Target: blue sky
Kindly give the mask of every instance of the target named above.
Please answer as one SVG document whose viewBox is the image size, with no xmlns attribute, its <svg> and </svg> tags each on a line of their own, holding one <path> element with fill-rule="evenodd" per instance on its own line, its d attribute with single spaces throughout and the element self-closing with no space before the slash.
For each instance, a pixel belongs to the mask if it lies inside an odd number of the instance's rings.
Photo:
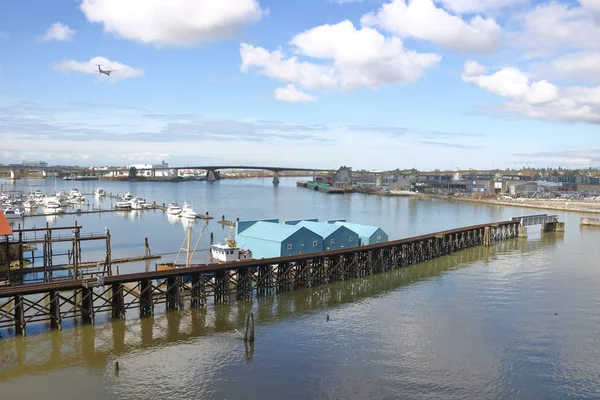
<svg viewBox="0 0 600 400">
<path fill-rule="evenodd" d="M 164 160 L 174 165 L 213 163 L 274 164 L 303 167 L 406 168 L 505 168 L 522 165 L 588 167 L 600 164 L 600 0 L 551 2 L 522 0 L 371 0 L 357 1 L 313 0 L 294 1 L 274 0 L 59 0 L 47 1 L 21 0 L 1 3 L 0 20 L 0 163 L 42 159 L 50 162 L 85 165 L 123 165 Z M 97 62 L 114 71 L 110 77 L 95 72 Z"/>
</svg>

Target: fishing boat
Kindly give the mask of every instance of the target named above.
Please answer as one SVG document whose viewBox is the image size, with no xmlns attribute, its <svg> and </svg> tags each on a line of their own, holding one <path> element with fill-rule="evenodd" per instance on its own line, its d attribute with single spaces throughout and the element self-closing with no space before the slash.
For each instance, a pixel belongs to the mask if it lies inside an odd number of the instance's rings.
<svg viewBox="0 0 600 400">
<path fill-rule="evenodd" d="M 104 189 L 102 188 L 97 188 L 96 190 L 95 188 L 94 194 L 97 196 L 105 196 L 105 194 L 106 194 Z"/>
<path fill-rule="evenodd" d="M 219 243 L 211 245 L 211 255 L 213 259 L 217 260 L 218 263 L 224 263 L 235 262 L 252 259 L 252 253 L 250 250 L 242 249 L 238 248 L 236 242 L 233 237 L 233 225 L 230 228 L 230 233 L 229 237 L 224 244 Z"/>
<path fill-rule="evenodd" d="M 198 213 L 194 211 L 190 205 L 186 203 L 184 203 L 180 216 L 183 218 L 195 219 L 198 217 Z"/>
<path fill-rule="evenodd" d="M 182 211 L 181 207 L 177 204 L 179 203 L 169 203 L 167 210 L 167 213 L 173 215 L 179 215 Z"/>
<path fill-rule="evenodd" d="M 208 226 L 204 226 L 203 229 L 197 239 L 193 249 L 191 248 L 192 238 L 192 224 L 188 222 L 186 231 L 186 235 L 178 252 L 174 262 L 168 262 L 156 264 L 156 271 L 162 271 L 175 269 L 182 268 L 189 268 L 191 264 L 192 258 L 204 233 Z M 185 264 L 178 264 L 178 260 L 182 252 L 186 253 L 185 254 Z M 190 280 L 190 276 L 185 276 L 183 281 L 187 282 Z"/>
</svg>

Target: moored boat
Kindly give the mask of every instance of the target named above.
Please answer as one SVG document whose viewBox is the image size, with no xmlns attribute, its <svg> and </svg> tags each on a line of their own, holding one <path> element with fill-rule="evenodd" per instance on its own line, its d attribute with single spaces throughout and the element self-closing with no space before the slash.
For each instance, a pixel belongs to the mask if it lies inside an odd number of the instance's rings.
<svg viewBox="0 0 600 400">
<path fill-rule="evenodd" d="M 181 207 L 177 204 L 179 203 L 169 203 L 167 210 L 167 213 L 173 215 L 179 215 L 182 211 Z"/>
<path fill-rule="evenodd" d="M 128 201 L 119 201 L 114 205 L 114 209 L 117 210 L 131 210 L 132 208 L 131 203 Z"/>
<path fill-rule="evenodd" d="M 230 235 L 225 244 L 218 243 L 211 245 L 211 255 L 218 263 L 239 262 L 237 261 L 252 260 L 252 254 L 251 250 L 241 249 L 238 247 L 236 242 L 233 237 L 233 227 L 230 227 Z"/>
<path fill-rule="evenodd" d="M 122 198 L 124 199 L 122 200 L 126 200 L 128 201 L 133 199 L 134 197 L 131 193 L 127 192 Z"/>
<path fill-rule="evenodd" d="M 104 189 L 102 188 L 97 188 L 96 190 L 95 188 L 94 194 L 97 196 L 105 196 L 105 194 L 106 194 Z"/>
<path fill-rule="evenodd" d="M 195 219 L 198 217 L 198 213 L 194 211 L 190 205 L 186 203 L 184 203 L 180 216 L 183 218 Z"/>
</svg>

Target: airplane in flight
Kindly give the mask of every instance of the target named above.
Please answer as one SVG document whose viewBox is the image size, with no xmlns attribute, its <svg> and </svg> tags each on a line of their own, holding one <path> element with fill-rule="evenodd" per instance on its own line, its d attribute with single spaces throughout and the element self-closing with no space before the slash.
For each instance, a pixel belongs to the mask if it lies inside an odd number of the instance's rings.
<svg viewBox="0 0 600 400">
<path fill-rule="evenodd" d="M 98 66 L 98 70 L 99 74 L 106 74 L 104 75 L 110 76 L 111 72 L 117 71 L 115 70 L 105 70 L 101 69 L 101 65 L 96 65 Z"/>
</svg>

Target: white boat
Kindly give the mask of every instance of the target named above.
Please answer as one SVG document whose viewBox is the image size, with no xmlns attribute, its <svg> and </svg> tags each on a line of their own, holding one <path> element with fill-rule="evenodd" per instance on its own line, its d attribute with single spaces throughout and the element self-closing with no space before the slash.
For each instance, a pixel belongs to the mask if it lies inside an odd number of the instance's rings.
<svg viewBox="0 0 600 400">
<path fill-rule="evenodd" d="M 33 209 L 38 207 L 38 206 L 34 200 L 29 199 L 23 203 L 23 207 L 27 208 L 28 209 Z"/>
<path fill-rule="evenodd" d="M 198 213 L 194 211 L 192 207 L 188 204 L 184 202 L 180 216 L 183 218 L 195 219 L 198 217 Z"/>
<path fill-rule="evenodd" d="M 49 198 L 45 202 L 43 207 L 46 214 L 53 214 L 60 213 L 64 212 L 64 208 L 63 210 L 61 203 L 58 200 Z"/>
<path fill-rule="evenodd" d="M 23 215 L 18 209 L 12 208 L 8 208 L 3 211 L 3 212 L 7 220 L 8 219 L 20 219 L 24 216 Z"/>
<path fill-rule="evenodd" d="M 181 207 L 177 204 L 179 203 L 170 203 L 167 209 L 167 213 L 173 215 L 179 215 L 182 211 Z"/>
<path fill-rule="evenodd" d="M 131 210 L 132 207 L 130 202 L 128 201 L 119 201 L 114 205 L 114 209 L 117 210 Z"/>
<path fill-rule="evenodd" d="M 128 201 L 133 199 L 134 197 L 131 193 L 127 192 L 122 198 L 124 199 L 122 200 L 126 200 Z"/>
<path fill-rule="evenodd" d="M 233 226 L 230 230 L 230 235 L 225 244 L 218 243 L 211 245 L 211 254 L 212 258 L 217 260 L 219 263 L 223 263 L 234 262 L 252 259 L 252 252 L 249 250 L 241 249 L 238 247 L 236 242 L 233 238 Z"/>
<path fill-rule="evenodd" d="M 98 196 L 105 196 L 106 193 L 105 192 L 103 188 L 97 188 L 94 192 L 95 195 Z"/>
<path fill-rule="evenodd" d="M 140 197 L 136 197 L 132 199 L 128 202 L 131 204 L 131 208 L 137 210 L 148 208 L 147 207 L 146 201 L 142 198 Z"/>
<path fill-rule="evenodd" d="M 36 189 L 33 194 L 34 198 L 39 201 L 44 199 L 44 194 L 40 191 L 42 190 Z"/>
</svg>

